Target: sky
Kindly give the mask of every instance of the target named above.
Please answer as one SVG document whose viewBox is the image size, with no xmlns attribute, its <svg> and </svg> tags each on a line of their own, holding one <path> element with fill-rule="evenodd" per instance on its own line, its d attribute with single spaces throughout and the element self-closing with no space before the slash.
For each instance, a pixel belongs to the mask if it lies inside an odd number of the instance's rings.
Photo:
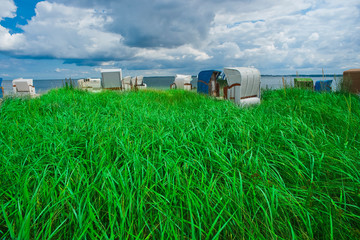
<svg viewBox="0 0 360 240">
<path fill-rule="evenodd" d="M 339 74 L 348 69 L 360 67 L 360 0 L 341 1 L 337 0 L 188 0 L 52 0 L 45 1 L 27 0 L 0 0 L 0 77 L 11 80 L 18 77 L 38 79 L 55 79 L 91 77 L 100 77 L 100 69 L 121 68 L 124 75 L 165 76 L 179 74 L 188 74 L 197 75 L 199 71 L 209 69 L 221 70 L 225 67 L 255 67 L 263 74 L 283 75 L 292 74 L 321 74 L 323 70 L 328 75 Z"/>
</svg>

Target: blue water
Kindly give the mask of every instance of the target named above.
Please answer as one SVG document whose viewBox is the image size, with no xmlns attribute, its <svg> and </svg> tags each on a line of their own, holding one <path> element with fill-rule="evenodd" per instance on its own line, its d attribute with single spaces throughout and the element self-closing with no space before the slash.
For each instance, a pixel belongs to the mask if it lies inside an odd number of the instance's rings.
<svg viewBox="0 0 360 240">
<path fill-rule="evenodd" d="M 162 89 L 169 89 L 171 84 L 174 82 L 175 76 L 167 76 L 165 77 L 144 77 L 144 83 L 146 83 L 149 88 Z M 56 88 L 60 88 L 64 86 L 64 80 L 34 80 L 34 85 L 36 92 L 40 94 L 45 93 L 50 90 Z M 281 76 L 261 76 L 261 88 L 276 89 L 283 87 L 282 78 Z M 5 95 L 11 94 L 13 90 L 12 89 L 12 80 L 3 80 L 2 85 L 4 88 Z M 294 80 L 295 76 L 285 76 L 284 79 L 287 85 L 293 85 Z M 313 79 L 314 83 L 319 80 L 323 80 L 323 77 L 317 76 L 313 77 L 309 76 Z M 197 78 L 193 77 L 192 83 L 193 87 L 197 85 Z M 333 81 L 332 88 L 336 90 L 336 83 L 337 82 Z M 330 80 L 334 80 L 333 77 L 327 77 L 326 79 Z M 77 80 L 74 80 L 76 86 L 77 84 Z M 339 77 L 336 78 L 339 79 Z"/>
</svg>

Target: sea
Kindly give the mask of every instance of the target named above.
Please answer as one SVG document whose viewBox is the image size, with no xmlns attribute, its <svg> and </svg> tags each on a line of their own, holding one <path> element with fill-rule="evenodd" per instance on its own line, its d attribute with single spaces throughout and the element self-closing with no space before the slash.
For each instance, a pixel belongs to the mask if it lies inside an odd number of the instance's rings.
<svg viewBox="0 0 360 240">
<path fill-rule="evenodd" d="M 266 89 L 276 89 L 283 88 L 283 78 L 286 86 L 293 86 L 294 80 L 297 76 L 283 76 L 275 75 L 277 76 L 269 75 L 261 75 L 261 88 Z M 38 80 L 34 79 L 33 82 L 36 92 L 36 93 L 41 94 L 45 93 L 52 89 L 64 87 L 65 83 L 65 79 L 44 79 Z M 146 83 L 148 88 L 161 89 L 169 89 L 171 84 L 174 82 L 175 76 L 156 76 L 152 77 L 144 77 L 143 81 Z M 300 75 L 297 77 L 305 77 L 313 79 L 314 83 L 319 80 L 333 80 L 332 87 L 333 90 L 336 90 L 337 83 L 342 76 L 342 75 L 327 77 L 316 75 Z M 2 86 L 4 87 L 4 94 L 7 95 L 12 94 L 13 91 L 12 86 L 12 80 L 3 80 Z M 192 85 L 197 87 L 197 76 L 193 76 Z M 77 86 L 77 79 L 71 79 Z"/>
</svg>

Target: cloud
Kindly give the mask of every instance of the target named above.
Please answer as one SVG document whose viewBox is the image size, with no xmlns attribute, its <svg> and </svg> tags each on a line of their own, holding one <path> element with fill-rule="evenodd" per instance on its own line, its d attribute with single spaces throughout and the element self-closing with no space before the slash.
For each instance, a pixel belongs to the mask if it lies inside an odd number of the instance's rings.
<svg viewBox="0 0 360 240">
<path fill-rule="evenodd" d="M 16 51 L 16 50 L 20 44 L 21 45 L 24 41 L 25 40 L 23 35 L 21 34 L 10 34 L 9 30 L 5 28 L 0 25 L 0 51 L 8 52 L 11 51 Z"/>
<path fill-rule="evenodd" d="M 145 0 L 125 1 L 127 2 L 112 0 L 104 1 L 100 0 L 86 1 L 61 1 L 67 4 L 85 7 L 91 7 L 104 11 L 114 19 L 114 22 L 107 25 L 108 30 L 124 36 L 126 45 L 133 47 L 147 48 L 152 47 L 176 47 L 190 43 L 200 43 L 206 36 L 211 26 L 211 22 L 215 15 L 213 8 L 204 2 L 197 0 L 180 1 L 178 0 L 171 1 L 167 0 L 155 0 L 151 1 Z"/>
<path fill-rule="evenodd" d="M 15 49 L 18 44 L 22 41 L 21 36 L 17 34 L 11 35 L 8 29 L 7 29 L 0 25 L 0 51 L 10 51 Z M 6 18 L 12 18 L 16 17 L 16 10 L 17 8 L 13 1 L 14 0 L 0 0 L 0 7 L 1 5 L 0 12 L 0 21 Z"/>
<path fill-rule="evenodd" d="M 111 66 L 136 70 L 155 69 L 165 69 L 191 71 L 197 71 L 203 68 L 220 68 L 224 66 L 253 66 L 271 73 L 290 71 L 295 69 L 314 70 L 328 66 L 334 69 L 360 62 L 360 56 L 353 53 L 360 51 L 360 29 L 357 25 L 360 20 L 359 0 L 351 0 L 344 2 L 333 0 L 318 1 L 314 0 L 281 0 L 274 2 L 263 0 L 246 1 L 225 0 L 220 3 L 214 0 L 191 0 L 187 1 L 173 0 L 137 0 L 124 2 L 115 0 L 53 0 L 39 2 L 36 6 L 36 14 L 25 26 L 20 26 L 24 33 L 10 34 L 9 30 L 0 25 L 0 51 L 16 57 L 63 59 L 66 64 L 74 63 L 79 66 Z M 0 9 L 0 17 L 14 16 L 16 8 L 12 1 L 0 0 L 0 2 L 9 3 L 8 7 Z"/>
<path fill-rule="evenodd" d="M 57 68 L 56 67 L 55 72 L 59 73 L 62 72 L 70 71 L 68 70 L 70 69 Z"/>
<path fill-rule="evenodd" d="M 319 40 L 319 34 L 317 33 L 312 33 L 309 38 L 309 40 L 314 41 Z"/>
<path fill-rule="evenodd" d="M 216 15 L 214 26 L 209 30 L 214 32 L 210 49 L 217 50 L 223 45 L 232 46 L 232 51 L 227 51 L 227 56 L 235 60 L 235 53 L 240 52 L 235 49 L 241 49 L 241 58 L 245 60 L 239 64 L 247 64 L 276 73 L 275 71 L 287 71 L 298 68 L 308 70 L 310 65 L 313 69 L 330 66 L 334 69 L 339 69 L 339 62 L 348 62 L 350 57 L 354 62 L 354 57 L 359 63 L 360 57 L 348 55 L 355 49 L 360 50 L 359 45 L 355 39 L 359 39 L 359 30 L 354 28 L 359 20 L 359 8 L 352 7 L 358 5 L 354 1 L 344 4 L 334 1 L 326 1 L 323 5 L 319 6 L 316 1 L 299 1 L 295 5 L 287 1 L 274 5 L 270 2 L 261 4 L 259 0 L 250 4 L 248 9 L 253 9 L 251 4 L 257 4 L 261 7 L 255 13 L 246 10 L 236 13 L 230 10 L 226 16 L 220 13 Z M 218 55 L 223 53 L 217 51 Z"/>
<path fill-rule="evenodd" d="M 8 18 L 12 18 L 16 16 L 16 9 L 17 9 L 16 5 L 15 5 L 13 0 L 0 0 L 0 7 L 1 5 L 0 12 L 0 21 L 5 18 L 8 17 Z"/>
<path fill-rule="evenodd" d="M 23 41 L 17 45 L 17 49 L 14 53 L 20 56 L 28 56 L 26 55 L 70 59 L 81 59 L 96 58 L 100 57 L 104 59 L 113 57 L 114 53 L 121 53 L 125 59 L 128 51 L 122 43 L 123 39 L 121 35 L 103 31 L 104 25 L 113 20 L 109 17 L 98 13 L 93 10 L 65 6 L 61 4 L 45 2 L 37 3 L 36 10 L 36 16 L 31 19 L 27 25 L 21 27 L 24 32 L 21 36 L 23 37 Z"/>
</svg>

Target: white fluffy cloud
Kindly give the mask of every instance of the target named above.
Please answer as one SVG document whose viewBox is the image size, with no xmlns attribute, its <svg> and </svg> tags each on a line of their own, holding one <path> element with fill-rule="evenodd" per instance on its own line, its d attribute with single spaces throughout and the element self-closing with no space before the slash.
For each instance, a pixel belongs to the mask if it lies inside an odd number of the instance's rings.
<svg viewBox="0 0 360 240">
<path fill-rule="evenodd" d="M 0 20 L 1 20 L 6 17 L 12 18 L 16 16 L 16 9 L 17 9 L 16 5 L 15 5 L 13 0 L 0 0 L 0 7 L 1 5 L 0 12 Z"/>
<path fill-rule="evenodd" d="M 10 34 L 8 29 L 5 28 L 0 25 L 0 51 L 4 51 L 8 52 L 9 51 L 13 51 L 17 49 L 17 47 L 23 43 L 25 39 L 24 39 L 23 35 L 19 34 Z"/>
<path fill-rule="evenodd" d="M 184 45 L 177 48 L 159 48 L 155 50 L 143 48 L 126 46 L 124 37 L 120 34 L 108 31 L 107 25 L 115 24 L 112 16 L 92 9 L 67 6 L 61 4 L 48 2 L 44 1 L 37 4 L 36 9 L 36 15 L 29 21 L 27 25 L 21 27 L 24 33 L 10 35 L 6 29 L 0 26 L 0 42 L 2 38 L 4 43 L 0 50 L 12 50 L 14 55 L 21 56 L 29 56 L 47 58 L 69 59 L 68 61 L 84 60 L 86 65 L 86 60 L 103 62 L 115 59 L 119 61 L 127 59 L 136 58 L 169 60 L 178 59 L 184 55 L 191 56 L 197 60 L 205 60 L 210 58 L 207 54 L 192 47 Z"/>
<path fill-rule="evenodd" d="M 0 25 L 0 50 L 7 51 L 14 50 L 17 45 L 21 42 L 21 36 L 20 36 L 16 34 L 12 35 L 10 34 L 8 29 L 5 28 Z M 1 5 L 0 12 L 0 21 L 4 19 L 5 18 L 12 18 L 16 16 L 16 10 L 17 8 L 14 3 L 13 0 L 0 0 L 0 7 Z"/>
<path fill-rule="evenodd" d="M 241 49 L 243 64 L 250 64 L 274 73 L 279 70 L 283 71 L 295 69 L 303 69 L 311 71 L 325 67 L 330 67 L 338 71 L 351 59 L 355 68 L 360 61 L 360 57 L 350 53 L 360 50 L 359 42 L 359 28 L 354 28 L 360 20 L 359 5 L 356 1 L 350 1 L 345 3 L 336 1 L 324 1 L 319 6 L 318 1 L 285 1 L 269 6 L 270 2 L 262 4 L 258 1 L 251 2 L 245 9 L 250 9 L 224 15 L 225 9 L 215 17 L 214 26 L 211 31 L 215 32 L 211 49 L 217 49 L 223 45 L 232 46 L 232 50 L 227 51 L 228 56 L 235 58 L 236 53 Z M 251 13 L 256 5 L 261 6 L 256 10 L 257 14 Z"/>
<path fill-rule="evenodd" d="M 128 51 L 122 43 L 123 39 L 121 35 L 103 31 L 104 25 L 112 21 L 110 17 L 98 13 L 93 10 L 70 7 L 55 3 L 50 3 L 45 1 L 37 4 L 36 9 L 36 15 L 22 28 L 25 33 L 19 34 L 23 41 L 17 44 L 17 50 L 13 53 L 23 56 L 48 57 L 67 59 L 76 59 L 81 58 L 83 59 L 101 57 L 102 58 L 113 57 L 112 53 L 123 53 L 125 58 Z"/>
</svg>

